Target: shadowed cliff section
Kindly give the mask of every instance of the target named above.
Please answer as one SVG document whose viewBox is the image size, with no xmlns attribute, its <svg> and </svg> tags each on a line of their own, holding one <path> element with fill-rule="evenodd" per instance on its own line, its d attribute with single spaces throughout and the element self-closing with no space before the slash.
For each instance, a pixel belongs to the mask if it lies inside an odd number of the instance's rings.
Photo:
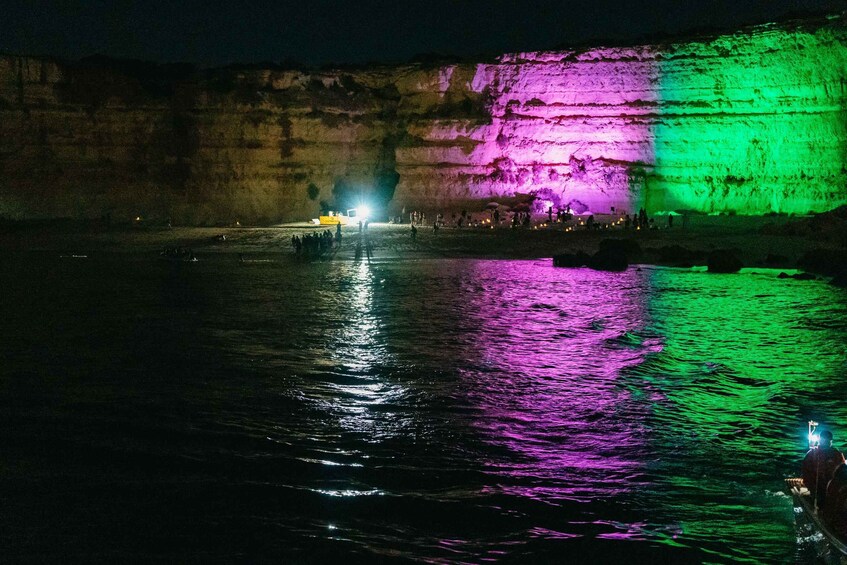
<svg viewBox="0 0 847 565">
<path fill-rule="evenodd" d="M 268 66 L 198 70 L 189 65 L 161 65 L 96 57 L 74 62 L 0 55 L 0 217 L 15 219 L 64 217 L 160 220 L 189 224 L 266 223 L 314 218 L 320 207 L 342 207 L 362 199 L 392 215 L 402 208 L 445 211 L 484 206 L 489 200 L 535 197 L 535 212 L 566 205 L 584 212 L 685 209 L 703 212 L 748 214 L 821 212 L 847 202 L 847 29 L 843 16 L 757 27 L 732 34 L 664 44 L 509 54 L 491 62 L 418 62 L 394 66 L 307 70 Z"/>
</svg>

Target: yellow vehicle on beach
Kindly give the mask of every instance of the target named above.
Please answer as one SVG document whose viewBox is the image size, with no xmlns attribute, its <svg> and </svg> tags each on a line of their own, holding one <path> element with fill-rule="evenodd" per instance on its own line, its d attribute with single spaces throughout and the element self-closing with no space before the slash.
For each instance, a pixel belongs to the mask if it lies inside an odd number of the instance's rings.
<svg viewBox="0 0 847 565">
<path fill-rule="evenodd" d="M 328 211 L 326 215 L 320 215 L 317 223 L 321 225 L 335 225 L 339 224 L 343 225 L 347 225 L 353 222 L 366 219 L 361 208 L 347 209 L 346 215 L 340 211 Z"/>
</svg>

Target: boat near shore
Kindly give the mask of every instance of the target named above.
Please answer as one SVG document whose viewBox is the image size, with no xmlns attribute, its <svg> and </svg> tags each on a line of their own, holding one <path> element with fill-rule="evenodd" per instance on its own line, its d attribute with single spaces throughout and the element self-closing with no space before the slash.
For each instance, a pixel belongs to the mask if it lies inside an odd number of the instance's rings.
<svg viewBox="0 0 847 565">
<path fill-rule="evenodd" d="M 843 512 L 847 504 L 844 493 L 846 464 L 842 452 L 832 447 L 832 434 L 828 429 L 818 433 L 818 421 L 808 420 L 808 441 L 809 449 L 803 461 L 802 470 L 802 478 L 786 478 L 785 482 L 794 504 L 794 513 L 798 542 L 812 542 L 817 554 L 817 562 L 841 565 L 847 564 L 847 530 L 844 519 Z"/>
<path fill-rule="evenodd" d="M 786 484 L 794 502 L 795 518 L 799 527 L 805 522 L 813 526 L 816 531 L 820 533 L 827 542 L 840 557 L 840 562 L 847 562 L 847 536 L 836 531 L 823 517 L 815 507 L 814 498 L 808 489 L 804 486 L 802 478 L 787 478 Z"/>
</svg>

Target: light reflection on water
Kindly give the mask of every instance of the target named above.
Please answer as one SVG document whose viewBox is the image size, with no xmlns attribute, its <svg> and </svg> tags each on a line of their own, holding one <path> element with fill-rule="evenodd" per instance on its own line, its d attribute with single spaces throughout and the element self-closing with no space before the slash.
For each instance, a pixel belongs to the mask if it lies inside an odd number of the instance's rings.
<svg viewBox="0 0 847 565">
<path fill-rule="evenodd" d="M 60 557 L 65 539 L 88 540 L 77 556 L 100 554 L 140 556 L 148 546 L 172 558 L 200 555 L 327 559 L 344 555 L 384 559 L 403 557 L 430 560 L 557 560 L 562 556 L 595 562 L 732 560 L 775 561 L 806 558 L 795 546 L 789 501 L 777 493 L 801 456 L 804 420 L 845 423 L 847 301 L 844 292 L 817 281 L 776 280 L 774 272 L 728 276 L 651 267 L 616 273 L 551 268 L 549 261 L 434 260 L 397 262 L 240 264 L 220 258 L 189 265 L 128 261 L 122 257 L 70 264 L 34 257 L 0 274 L 8 295 L 2 333 L 16 336 L 1 344 L 0 403 L 5 410 L 3 491 L 13 492 L 0 516 L 8 534 L 0 544 L 5 555 Z"/>
</svg>

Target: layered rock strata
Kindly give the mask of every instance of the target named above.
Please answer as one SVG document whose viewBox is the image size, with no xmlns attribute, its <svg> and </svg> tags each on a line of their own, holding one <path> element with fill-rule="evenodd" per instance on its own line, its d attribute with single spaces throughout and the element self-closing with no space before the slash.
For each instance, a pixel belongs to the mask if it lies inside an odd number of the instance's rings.
<svg viewBox="0 0 847 565">
<path fill-rule="evenodd" d="M 847 20 L 842 16 L 783 25 L 767 25 L 715 38 L 659 45 L 505 55 L 490 63 L 438 65 L 419 64 L 351 70 L 219 69 L 199 72 L 179 65 L 163 66 L 93 59 L 74 63 L 14 56 L 0 56 L 0 218 L 62 217 L 169 218 L 176 222 L 203 223 L 293 221 L 313 217 L 322 203 L 344 208 L 361 200 L 395 215 L 403 208 L 442 211 L 480 208 L 492 200 L 508 203 L 532 195 L 536 212 L 567 205 L 579 212 L 690 210 L 750 214 L 821 211 L 847 202 Z"/>
</svg>

